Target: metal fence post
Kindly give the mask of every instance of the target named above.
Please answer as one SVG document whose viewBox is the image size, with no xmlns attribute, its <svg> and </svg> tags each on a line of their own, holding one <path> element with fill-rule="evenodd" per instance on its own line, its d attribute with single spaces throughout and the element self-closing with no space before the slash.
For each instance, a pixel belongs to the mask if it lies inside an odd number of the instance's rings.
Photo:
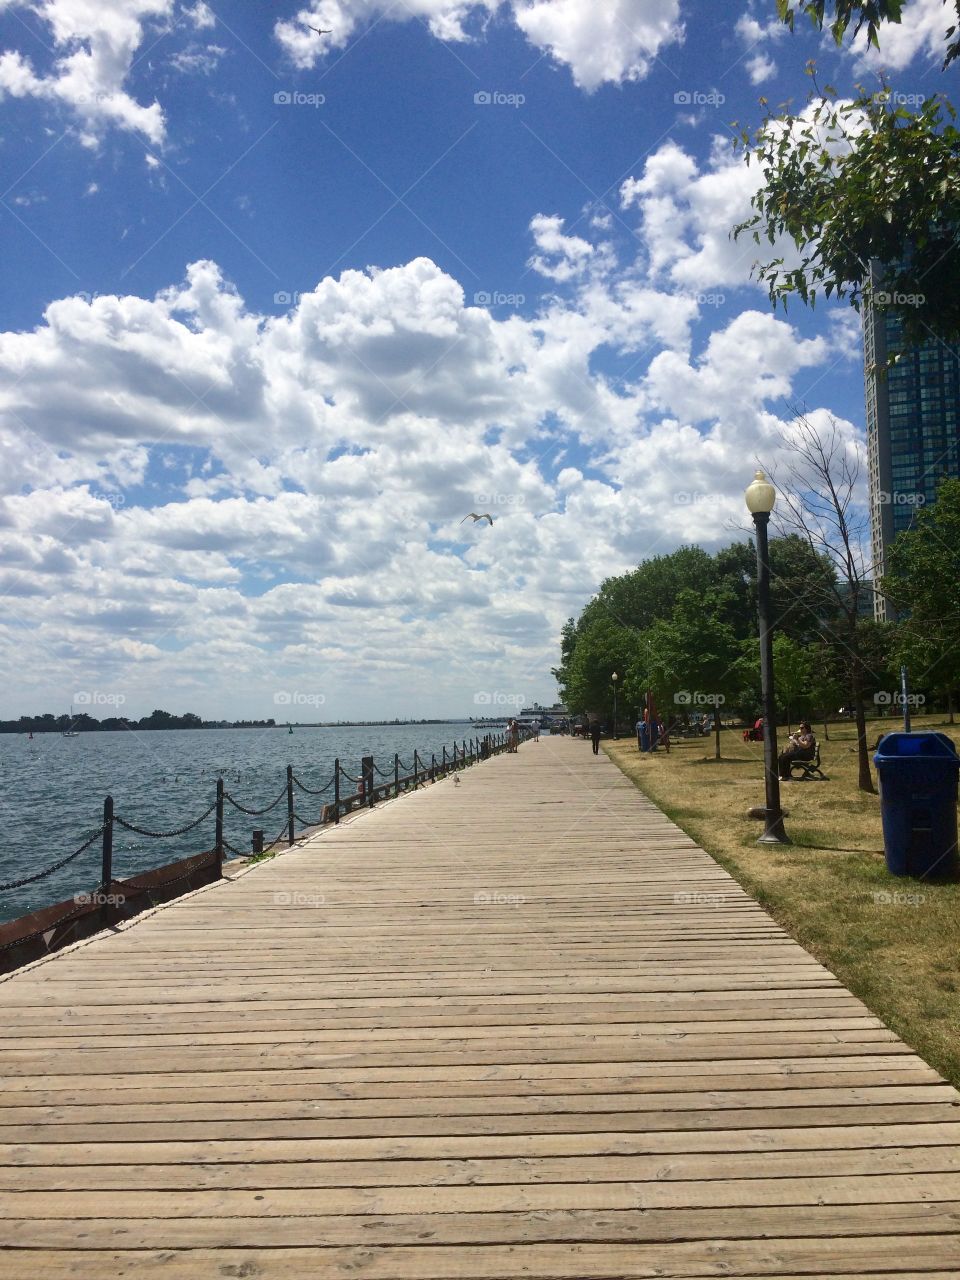
<svg viewBox="0 0 960 1280">
<path fill-rule="evenodd" d="M 112 796 L 107 796 L 104 801 L 103 818 L 101 880 L 100 890 L 101 900 L 99 908 L 100 923 L 105 926 L 109 923 L 109 909 L 106 901 L 113 878 L 112 867 L 114 803 Z"/>
<path fill-rule="evenodd" d="M 417 750 L 415 747 L 414 754 L 414 789 L 416 790 L 419 784 L 419 759 Z"/>
<path fill-rule="evenodd" d="M 361 758 L 361 773 L 364 803 L 368 807 L 374 807 L 374 792 L 375 780 L 373 755 Z"/>
<path fill-rule="evenodd" d="M 219 776 L 216 786 L 215 852 L 216 856 L 216 865 L 218 878 L 222 878 L 223 872 L 224 848 L 224 785 L 223 778 Z"/>
<path fill-rule="evenodd" d="M 339 825 L 340 819 L 340 776 L 341 770 L 339 758 L 335 758 L 334 788 L 334 823 Z"/>
<path fill-rule="evenodd" d="M 394 771 L 394 793 L 395 797 L 399 797 L 399 754 L 395 752 Z"/>
<path fill-rule="evenodd" d="M 288 846 L 292 846 L 294 842 L 294 807 L 293 784 L 293 770 L 292 765 L 287 765 L 287 802 L 288 824 Z"/>
<path fill-rule="evenodd" d="M 101 884 L 101 890 L 106 893 L 112 881 L 113 825 L 114 802 L 112 796 L 108 796 L 104 799 L 103 814 Z"/>
</svg>

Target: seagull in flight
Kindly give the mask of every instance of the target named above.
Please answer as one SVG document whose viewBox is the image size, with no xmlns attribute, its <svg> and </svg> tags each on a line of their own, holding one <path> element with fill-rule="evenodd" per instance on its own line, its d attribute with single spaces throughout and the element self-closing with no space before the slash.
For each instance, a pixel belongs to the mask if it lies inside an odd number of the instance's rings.
<svg viewBox="0 0 960 1280">
<path fill-rule="evenodd" d="M 310 30 L 314 31 L 319 35 L 332 34 L 332 29 L 329 30 L 316 28 L 313 27 L 308 24 Z"/>
<path fill-rule="evenodd" d="M 460 524 L 464 523 L 467 519 L 473 518 L 474 523 L 484 519 L 488 520 L 491 527 L 493 523 L 493 517 L 488 513 L 484 513 L 480 514 L 471 512 L 461 520 Z"/>
</svg>

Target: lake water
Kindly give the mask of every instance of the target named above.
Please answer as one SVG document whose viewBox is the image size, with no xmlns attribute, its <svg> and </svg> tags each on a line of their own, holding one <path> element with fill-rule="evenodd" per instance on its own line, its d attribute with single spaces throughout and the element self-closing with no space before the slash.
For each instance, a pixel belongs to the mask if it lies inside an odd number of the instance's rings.
<svg viewBox="0 0 960 1280">
<path fill-rule="evenodd" d="M 248 808 L 264 807 L 285 788 L 287 764 L 307 787 L 322 788 L 332 779 L 335 758 L 356 778 L 362 755 L 374 755 L 378 768 L 392 773 L 395 751 L 411 767 L 415 748 L 429 765 L 431 755 L 482 732 L 465 723 L 341 728 L 249 729 L 93 732 L 66 739 L 57 734 L 0 735 L 0 816 L 3 835 L 0 847 L 0 884 L 41 870 L 79 848 L 101 824 L 104 796 L 113 795 L 116 814 L 145 829 L 163 831 L 180 827 L 198 817 L 214 801 L 217 778 L 222 771 L 227 791 Z M 96 888 L 100 877 L 101 841 L 57 873 L 19 889 L 0 892 L 0 920 L 10 920 L 38 908 Z M 214 814 L 199 827 L 180 838 L 149 839 L 115 828 L 113 873 L 117 879 L 214 847 Z M 250 851 L 252 829 L 262 828 L 268 842 L 278 835 L 286 820 L 286 800 L 262 818 L 248 817 L 226 805 L 224 838 L 239 850 Z M 316 820 L 325 801 L 332 800 L 332 789 L 320 798 L 295 791 L 295 810 L 306 819 Z M 341 780 L 342 796 L 352 793 L 354 784 Z"/>
</svg>

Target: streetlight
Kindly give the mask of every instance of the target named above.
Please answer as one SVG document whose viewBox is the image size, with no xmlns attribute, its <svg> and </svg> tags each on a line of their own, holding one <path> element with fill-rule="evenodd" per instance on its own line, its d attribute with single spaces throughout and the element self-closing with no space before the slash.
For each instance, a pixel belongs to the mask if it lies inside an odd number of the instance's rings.
<svg viewBox="0 0 960 1280">
<path fill-rule="evenodd" d="M 763 736 L 765 777 L 765 828 L 757 843 L 780 844 L 790 843 L 784 829 L 780 797 L 775 710 L 772 634 L 770 624 L 770 588 L 768 546 L 768 527 L 770 514 L 775 504 L 776 490 L 759 469 L 753 481 L 745 491 L 745 500 L 756 528 L 758 605 L 764 732 Z"/>
<path fill-rule="evenodd" d="M 618 673 L 612 672 L 614 710 L 613 711 L 613 738 L 617 739 L 617 689 Z"/>
</svg>

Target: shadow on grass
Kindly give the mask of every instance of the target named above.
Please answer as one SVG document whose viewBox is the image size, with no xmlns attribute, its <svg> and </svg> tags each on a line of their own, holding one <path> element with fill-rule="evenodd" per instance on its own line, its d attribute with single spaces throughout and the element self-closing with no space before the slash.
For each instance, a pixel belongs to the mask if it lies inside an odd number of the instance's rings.
<svg viewBox="0 0 960 1280">
<path fill-rule="evenodd" d="M 812 840 L 792 837 L 794 847 L 807 850 L 829 852 L 840 852 L 868 857 L 884 857 L 884 850 L 878 850 L 828 845 Z"/>
<path fill-rule="evenodd" d="M 762 761 L 749 757 L 734 757 L 724 756 L 718 759 L 713 756 L 706 756 L 695 759 L 690 759 L 683 762 L 690 766 L 706 765 L 750 765 L 762 767 Z"/>
</svg>

